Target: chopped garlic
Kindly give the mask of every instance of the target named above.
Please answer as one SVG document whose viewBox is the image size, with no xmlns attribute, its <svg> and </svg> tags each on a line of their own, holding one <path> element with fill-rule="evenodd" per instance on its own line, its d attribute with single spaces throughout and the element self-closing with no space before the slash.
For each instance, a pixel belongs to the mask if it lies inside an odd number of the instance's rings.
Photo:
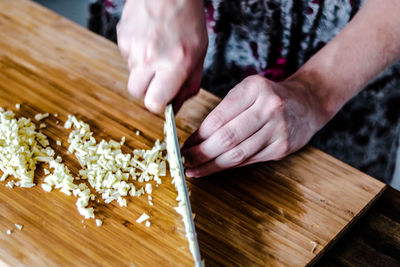
<svg viewBox="0 0 400 267">
<path fill-rule="evenodd" d="M 125 136 L 118 142 L 111 140 L 108 142 L 104 140 L 97 142 L 93 136 L 89 125 L 81 121 L 78 121 L 75 116 L 69 115 L 64 127 L 67 128 L 73 128 L 68 140 L 69 146 L 68 151 L 76 156 L 83 169 L 79 171 L 80 176 L 84 179 L 88 181 L 92 188 L 100 193 L 106 204 L 116 200 L 120 206 L 125 207 L 127 206 L 126 196 L 129 195 L 138 197 L 145 193 L 143 188 L 136 190 L 135 186 L 127 181 L 130 179 L 136 180 L 138 175 L 137 168 L 141 172 L 138 181 L 141 182 L 153 180 L 160 182 L 159 176 L 166 176 L 159 174 L 158 166 L 165 167 L 165 157 L 162 152 L 165 151 L 165 144 L 161 143 L 157 140 L 154 147 L 150 150 L 134 150 L 133 155 L 122 153 L 121 148 L 125 141 Z M 151 184 L 146 185 L 146 193 L 149 194 L 152 192 Z M 149 169 L 155 169 L 150 174 Z"/>
<path fill-rule="evenodd" d="M 23 229 L 23 225 L 19 224 L 14 224 L 17 229 L 21 231 Z"/>
<path fill-rule="evenodd" d="M 150 221 L 146 221 L 145 224 L 146 227 L 150 227 L 151 225 Z"/>
<path fill-rule="evenodd" d="M 149 215 L 148 215 L 145 213 L 143 213 L 136 221 L 137 223 L 141 223 L 149 219 L 150 218 Z"/>
<path fill-rule="evenodd" d="M 56 143 L 58 146 L 61 146 L 62 144 L 60 140 L 57 140 Z"/>
<path fill-rule="evenodd" d="M 48 117 L 49 115 L 49 113 L 41 114 L 43 113 L 39 113 L 35 115 L 35 119 L 36 121 L 40 121 Z"/>
<path fill-rule="evenodd" d="M 54 117 L 58 118 L 56 117 L 60 116 L 56 113 L 54 115 Z"/>
<path fill-rule="evenodd" d="M 95 221 L 97 226 L 99 227 L 103 224 L 102 220 L 96 219 Z"/>
<path fill-rule="evenodd" d="M 51 192 L 52 191 L 52 187 L 50 185 L 46 184 L 43 183 L 41 186 L 43 190 L 47 192 Z"/>
<path fill-rule="evenodd" d="M 48 126 L 44 123 L 41 123 L 39 126 L 40 129 L 46 128 Z"/>
<path fill-rule="evenodd" d="M 139 136 L 140 135 L 140 131 L 138 129 L 136 132 L 137 133 L 135 134 Z"/>
<path fill-rule="evenodd" d="M 127 206 L 127 202 L 126 199 L 119 197 L 117 200 L 118 204 L 122 207 L 126 207 Z"/>
<path fill-rule="evenodd" d="M 8 229 L 6 232 L 7 235 L 11 235 L 12 234 L 12 230 Z"/>
<path fill-rule="evenodd" d="M 142 195 L 144 195 L 144 191 L 143 187 L 141 188 L 135 192 L 135 196 L 138 197 Z"/>
<path fill-rule="evenodd" d="M 37 164 L 41 162 L 47 162 L 52 159 L 54 152 L 49 146 L 49 143 L 46 136 L 41 133 L 37 132 L 35 125 L 28 119 L 24 118 L 15 119 L 15 114 L 10 111 L 5 111 L 0 108 L 0 168 L 4 173 L 0 180 L 5 181 L 10 174 L 19 179 L 18 186 L 25 187 L 30 187 L 34 186 L 33 179 L 34 174 Z"/>
<path fill-rule="evenodd" d="M 151 194 L 152 192 L 152 185 L 149 183 L 147 183 L 145 187 L 145 190 L 147 194 Z"/>
<path fill-rule="evenodd" d="M 13 188 L 15 184 L 16 183 L 12 180 L 10 181 L 5 185 L 8 187 Z"/>
<path fill-rule="evenodd" d="M 310 241 L 310 242 L 312 245 L 313 246 L 311 250 L 311 253 L 314 253 L 316 248 L 317 248 L 317 242 L 313 241 Z"/>
<path fill-rule="evenodd" d="M 150 199 L 148 202 L 150 206 L 153 206 L 154 205 L 152 201 Z"/>
<path fill-rule="evenodd" d="M 20 104 L 16 104 L 15 107 L 15 108 L 19 110 L 20 108 Z"/>
<path fill-rule="evenodd" d="M 0 181 L 4 181 L 8 178 L 9 174 L 5 172 L 4 172 L 0 179 Z"/>
<path fill-rule="evenodd" d="M 78 206 L 78 210 L 81 215 L 85 217 L 85 219 L 94 218 L 94 209 L 92 208 L 79 208 Z"/>
<path fill-rule="evenodd" d="M 55 158 L 55 152 L 50 146 L 46 136 L 36 130 L 35 125 L 28 119 L 24 118 L 16 119 L 14 113 L 0 108 L 0 168 L 3 172 L 0 181 L 5 181 L 11 175 L 19 179 L 16 183 L 8 180 L 7 186 L 11 186 L 34 187 L 33 178 L 36 165 L 42 162 L 48 163 L 51 170 L 44 169 L 45 178 L 41 185 L 42 189 L 49 192 L 56 188 L 68 195 L 73 195 L 77 197 L 76 205 L 79 212 L 85 219 L 94 218 L 94 208 L 89 206 L 89 201 L 96 201 L 95 196 L 84 182 L 76 186 L 75 181 L 81 179 L 87 180 L 92 189 L 101 195 L 106 204 L 116 200 L 120 206 L 126 207 L 127 203 L 125 197 L 129 195 L 138 197 L 146 193 L 151 195 L 152 187 L 149 181 L 154 180 L 157 184 L 161 184 L 160 176 L 165 176 L 166 159 L 164 154 L 166 145 L 157 140 L 153 148 L 149 150 L 134 150 L 132 154 L 122 154 L 121 147 L 125 141 L 124 136 L 119 143 L 112 140 L 107 143 L 104 139 L 99 143 L 95 140 L 88 124 L 77 120 L 75 116 L 69 116 L 64 126 L 66 128 L 74 128 L 70 134 L 68 152 L 74 154 L 83 168 L 79 172 L 80 177 L 74 177 L 63 163 L 60 156 Z M 134 185 L 130 183 L 130 179 L 146 183 L 145 188 L 141 187 L 137 191 Z M 49 116 L 49 113 L 36 115 L 35 119 L 39 121 Z M 61 145 L 61 141 L 57 140 L 57 145 Z M 148 204 L 152 205 L 151 197 Z M 46 125 L 42 122 L 41 126 Z"/>
</svg>

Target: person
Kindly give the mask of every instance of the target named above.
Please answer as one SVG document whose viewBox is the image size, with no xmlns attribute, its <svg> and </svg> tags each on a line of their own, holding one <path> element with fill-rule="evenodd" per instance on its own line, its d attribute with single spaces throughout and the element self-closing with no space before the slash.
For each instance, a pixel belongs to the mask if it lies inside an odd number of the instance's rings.
<svg viewBox="0 0 400 267">
<path fill-rule="evenodd" d="M 218 106 L 208 115 L 199 128 L 184 144 L 182 152 L 186 160 L 186 175 L 190 177 L 201 177 L 229 168 L 239 167 L 257 162 L 282 159 L 310 142 L 323 150 L 388 183 L 392 177 L 396 155 L 399 129 L 398 124 L 400 95 L 397 89 L 400 85 L 399 66 L 396 62 L 400 53 L 400 2 L 392 0 L 385 1 L 369 0 L 364 3 L 360 1 L 330 1 L 316 0 L 300 1 L 254 0 L 250 1 L 154 0 L 126 1 L 120 21 L 118 7 L 123 7 L 123 1 L 116 5 L 109 0 L 101 3 L 105 10 L 112 10 L 108 25 L 112 33 L 111 39 L 117 39 L 121 53 L 127 61 L 130 71 L 128 90 L 135 97 L 144 99 L 145 106 L 152 112 L 162 112 L 166 105 L 172 101 L 177 112 L 185 100 L 197 93 L 202 82 L 203 87 L 222 97 L 226 95 Z M 117 31 L 113 22 L 119 21 Z M 369 83 L 378 74 L 378 78 Z"/>
</svg>

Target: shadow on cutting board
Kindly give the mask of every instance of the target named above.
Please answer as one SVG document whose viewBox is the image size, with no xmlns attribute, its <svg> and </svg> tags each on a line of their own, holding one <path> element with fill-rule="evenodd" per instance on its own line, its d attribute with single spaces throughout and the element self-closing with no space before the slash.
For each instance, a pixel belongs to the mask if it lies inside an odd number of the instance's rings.
<svg viewBox="0 0 400 267">
<path fill-rule="evenodd" d="M 269 163 L 263 163 L 254 168 L 254 166 L 235 169 L 216 174 L 206 178 L 189 180 L 189 187 L 191 191 L 191 200 L 201 252 L 207 266 L 249 266 L 282 263 L 283 258 L 291 257 L 290 252 L 284 247 L 288 244 L 294 246 L 298 241 L 294 235 L 288 231 L 303 230 L 299 227 L 295 228 L 291 224 L 296 223 L 297 219 L 301 217 L 304 211 L 302 207 L 303 197 L 296 184 L 288 180 L 282 180 L 268 168 Z"/>
</svg>

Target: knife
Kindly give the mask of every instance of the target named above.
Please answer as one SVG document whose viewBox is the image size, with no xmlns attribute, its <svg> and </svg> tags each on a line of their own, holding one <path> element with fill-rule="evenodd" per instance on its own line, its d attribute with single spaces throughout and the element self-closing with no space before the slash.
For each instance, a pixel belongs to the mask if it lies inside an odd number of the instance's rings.
<svg viewBox="0 0 400 267">
<path fill-rule="evenodd" d="M 189 248 L 194 258 L 195 266 L 203 266 L 200 253 L 191 207 L 184 171 L 180 150 L 177 134 L 177 132 L 172 105 L 168 104 L 165 110 L 165 120 L 164 131 L 166 136 L 167 158 L 169 163 L 172 182 L 175 186 L 178 193 L 177 200 L 179 204 L 175 209 L 182 216 L 185 227 L 187 237 L 189 244 Z"/>
</svg>

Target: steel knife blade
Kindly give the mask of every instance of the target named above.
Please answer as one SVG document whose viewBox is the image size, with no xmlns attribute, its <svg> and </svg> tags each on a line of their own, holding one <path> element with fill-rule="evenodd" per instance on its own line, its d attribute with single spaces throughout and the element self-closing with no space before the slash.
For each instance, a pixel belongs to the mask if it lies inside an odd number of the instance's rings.
<svg viewBox="0 0 400 267">
<path fill-rule="evenodd" d="M 182 216 L 186 231 L 186 236 L 189 242 L 189 247 L 195 262 L 195 266 L 203 266 L 200 253 L 191 207 L 187 186 L 184 171 L 178 138 L 173 109 L 172 105 L 170 104 L 166 106 L 165 115 L 165 124 L 164 129 L 166 137 L 167 154 L 171 175 L 176 188 L 178 192 L 178 199 L 179 206 L 175 208 Z"/>
</svg>

